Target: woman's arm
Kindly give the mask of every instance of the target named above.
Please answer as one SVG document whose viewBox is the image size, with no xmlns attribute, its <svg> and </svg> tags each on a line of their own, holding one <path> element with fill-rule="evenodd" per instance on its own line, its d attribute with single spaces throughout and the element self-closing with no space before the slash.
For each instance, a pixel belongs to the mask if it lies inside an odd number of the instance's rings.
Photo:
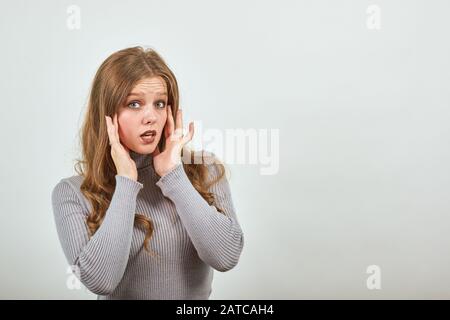
<svg viewBox="0 0 450 320">
<path fill-rule="evenodd" d="M 114 290 L 122 278 L 128 261 L 132 238 L 137 194 L 144 187 L 141 183 L 120 175 L 115 175 L 116 187 L 104 220 L 93 236 L 89 240 L 86 222 L 87 213 L 80 204 L 79 199 L 70 184 L 62 180 L 56 185 L 52 193 L 52 202 L 55 222 L 59 238 L 65 255 L 70 265 L 78 267 L 80 274 L 80 280 L 91 292 L 101 295 L 108 295 Z"/>
<path fill-rule="evenodd" d="M 218 212 L 214 206 L 210 206 L 207 202 L 198 192 L 191 183 L 184 170 L 181 163 L 168 173 L 160 178 L 156 183 L 160 188 L 165 196 L 171 200 L 174 204 L 182 222 L 189 236 L 201 259 L 216 270 L 223 272 L 230 270 L 237 264 L 244 244 L 244 236 L 237 219 L 234 206 L 232 200 L 228 181 L 225 177 L 211 187 L 209 191 L 215 194 L 217 206 L 223 210 L 225 214 Z M 213 178 L 217 177 L 218 171 L 214 165 L 207 165 Z"/>
</svg>

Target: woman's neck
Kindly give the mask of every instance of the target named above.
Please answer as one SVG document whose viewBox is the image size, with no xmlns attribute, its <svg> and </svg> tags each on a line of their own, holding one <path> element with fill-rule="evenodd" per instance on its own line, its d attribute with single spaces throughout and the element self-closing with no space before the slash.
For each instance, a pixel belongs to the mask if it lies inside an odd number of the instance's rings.
<svg viewBox="0 0 450 320">
<path fill-rule="evenodd" d="M 152 153 L 148 154 L 143 154 L 137 153 L 131 150 L 130 151 L 130 157 L 135 161 L 137 169 L 139 170 L 140 169 L 146 168 L 149 166 L 153 166 L 153 157 Z"/>
</svg>

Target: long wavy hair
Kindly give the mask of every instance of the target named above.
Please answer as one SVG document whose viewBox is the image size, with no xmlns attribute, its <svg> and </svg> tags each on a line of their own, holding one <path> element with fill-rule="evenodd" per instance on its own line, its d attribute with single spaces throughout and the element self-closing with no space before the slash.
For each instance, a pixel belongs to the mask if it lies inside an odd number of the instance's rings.
<svg viewBox="0 0 450 320">
<path fill-rule="evenodd" d="M 100 226 L 105 216 L 115 189 L 117 171 L 111 155 L 105 115 L 112 116 L 123 105 L 128 94 L 137 83 L 142 79 L 150 77 L 159 76 L 165 81 L 168 91 L 168 103 L 171 107 L 175 119 L 179 106 L 179 92 L 176 78 L 163 59 L 154 49 L 145 49 L 139 46 L 125 49 L 116 52 L 109 56 L 101 65 L 97 71 L 92 84 L 87 105 L 87 109 L 80 133 L 80 145 L 82 152 L 81 159 L 76 159 L 74 170 L 84 178 L 80 190 L 92 205 L 92 210 L 88 215 L 86 221 L 89 237 L 90 239 Z M 224 214 L 224 211 L 216 206 L 214 193 L 208 191 L 211 186 L 221 180 L 225 174 L 225 168 L 222 162 L 215 157 L 207 159 L 202 158 L 205 153 L 201 152 L 202 161 L 194 160 L 199 154 L 185 147 L 181 154 L 183 167 L 191 183 L 208 204 L 215 206 L 219 213 Z M 143 228 L 145 232 L 143 246 L 149 254 L 154 255 L 150 248 L 150 241 L 154 228 L 153 221 L 141 213 L 136 213 L 134 222 L 136 226 Z M 214 165 L 218 173 L 214 179 L 210 179 L 208 164 Z M 166 136 L 162 135 L 159 144 L 160 150 L 164 150 Z"/>
</svg>

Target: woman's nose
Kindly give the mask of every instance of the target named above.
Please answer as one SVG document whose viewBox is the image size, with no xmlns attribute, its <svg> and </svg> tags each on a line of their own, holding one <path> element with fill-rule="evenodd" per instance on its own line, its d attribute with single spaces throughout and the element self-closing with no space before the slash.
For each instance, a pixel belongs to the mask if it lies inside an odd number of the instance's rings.
<svg viewBox="0 0 450 320">
<path fill-rule="evenodd" d="M 155 109 L 152 105 L 146 105 L 144 108 L 144 120 L 146 123 L 150 121 L 151 122 L 152 122 L 156 121 L 157 117 L 157 113 Z"/>
</svg>

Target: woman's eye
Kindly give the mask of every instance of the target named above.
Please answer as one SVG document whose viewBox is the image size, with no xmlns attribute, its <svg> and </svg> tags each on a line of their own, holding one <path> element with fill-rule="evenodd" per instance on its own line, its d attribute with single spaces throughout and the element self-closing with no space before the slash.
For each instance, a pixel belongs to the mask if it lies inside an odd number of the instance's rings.
<svg viewBox="0 0 450 320">
<path fill-rule="evenodd" d="M 140 102 L 137 101 L 133 101 L 129 103 L 128 106 L 129 107 L 133 109 L 138 109 L 140 106 Z M 163 100 L 156 102 L 156 104 L 157 108 L 164 109 L 166 105 L 165 101 L 161 101 Z"/>
<path fill-rule="evenodd" d="M 165 101 L 159 101 L 158 100 L 157 105 L 159 105 L 161 109 L 165 107 L 166 104 Z"/>
<path fill-rule="evenodd" d="M 131 105 L 131 108 L 135 109 L 137 107 L 133 107 L 133 105 L 137 105 L 135 104 L 139 105 L 139 102 L 135 101 L 132 102 L 128 104 L 129 108 Z"/>
</svg>

